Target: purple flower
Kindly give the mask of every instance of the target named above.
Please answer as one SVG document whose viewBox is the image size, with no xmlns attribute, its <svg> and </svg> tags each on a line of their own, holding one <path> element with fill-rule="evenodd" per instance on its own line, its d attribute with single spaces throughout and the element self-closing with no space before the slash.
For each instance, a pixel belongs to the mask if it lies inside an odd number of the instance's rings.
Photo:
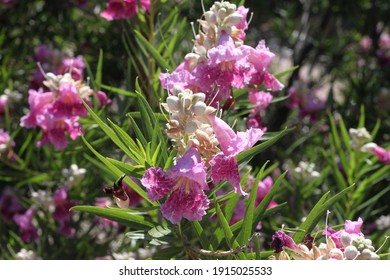
<svg viewBox="0 0 390 280">
<path fill-rule="evenodd" d="M 264 133 L 261 129 L 253 128 L 248 129 L 246 132 L 239 132 L 236 134 L 228 124 L 214 115 L 209 115 L 209 119 L 214 130 L 215 135 L 219 142 L 222 152 L 214 156 L 214 158 L 210 161 L 211 169 L 211 178 L 215 184 L 224 179 L 231 183 L 235 189 L 235 192 L 240 194 L 247 195 L 242 189 L 240 183 L 240 178 L 238 170 L 238 165 L 236 156 L 241 152 L 251 148 L 261 137 Z"/>
<path fill-rule="evenodd" d="M 21 235 L 21 239 L 26 243 L 30 242 L 31 241 L 37 240 L 39 237 L 38 229 L 32 225 L 32 220 L 35 213 L 34 209 L 30 208 L 23 214 L 17 214 L 13 217 L 15 222 L 19 227 Z"/>
<path fill-rule="evenodd" d="M 7 222 L 11 222 L 16 214 L 20 214 L 20 213 L 24 212 L 25 209 L 23 207 L 20 203 L 14 192 L 10 187 L 6 187 L 0 194 L 0 214 L 4 219 Z"/>
<path fill-rule="evenodd" d="M 55 210 L 52 215 L 53 217 L 59 224 L 58 230 L 60 234 L 64 235 L 66 237 L 70 237 L 74 236 L 75 232 L 76 232 L 74 228 L 72 228 L 71 223 L 71 216 L 75 213 L 68 210 L 72 207 L 76 205 L 74 204 L 76 203 L 68 201 L 67 196 L 67 188 L 64 186 L 56 191 L 53 195 L 53 198 L 55 206 Z"/>
<path fill-rule="evenodd" d="M 149 168 L 145 173 L 141 181 L 148 191 L 148 197 L 153 200 L 162 199 L 165 195 L 170 194 L 161 207 L 161 211 L 164 217 L 174 223 L 178 223 L 183 217 L 191 221 L 196 220 L 201 220 L 205 214 L 210 202 L 203 191 L 208 190 L 208 185 L 206 181 L 206 172 L 204 162 L 201 162 L 197 148 L 189 148 L 186 152 L 177 162 L 173 168 L 169 168 L 165 173 L 161 168 L 155 167 Z"/>
<path fill-rule="evenodd" d="M 275 253 L 279 253 L 279 252 L 283 251 L 284 248 L 286 248 L 290 249 L 294 251 L 300 251 L 300 247 L 294 242 L 292 238 L 283 232 L 282 231 L 278 231 L 272 236 L 272 240 L 271 247 L 274 249 Z"/>
</svg>

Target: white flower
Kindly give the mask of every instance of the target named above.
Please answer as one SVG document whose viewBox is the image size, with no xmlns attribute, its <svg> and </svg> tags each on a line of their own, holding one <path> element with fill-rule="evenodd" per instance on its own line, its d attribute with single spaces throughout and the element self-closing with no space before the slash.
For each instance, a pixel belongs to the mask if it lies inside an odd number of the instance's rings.
<svg viewBox="0 0 390 280">
<path fill-rule="evenodd" d="M 69 188 L 70 188 L 75 185 L 78 185 L 83 179 L 86 173 L 86 169 L 82 168 L 79 168 L 76 164 L 72 164 L 69 169 L 65 168 L 62 171 L 62 175 L 67 178 L 65 182 L 65 185 Z"/>
<path fill-rule="evenodd" d="M 349 129 L 349 134 L 351 139 L 350 144 L 353 149 L 361 149 L 365 143 L 366 144 L 371 138 L 371 136 L 367 129 L 363 127 L 363 128 L 354 129 L 354 128 Z"/>
</svg>

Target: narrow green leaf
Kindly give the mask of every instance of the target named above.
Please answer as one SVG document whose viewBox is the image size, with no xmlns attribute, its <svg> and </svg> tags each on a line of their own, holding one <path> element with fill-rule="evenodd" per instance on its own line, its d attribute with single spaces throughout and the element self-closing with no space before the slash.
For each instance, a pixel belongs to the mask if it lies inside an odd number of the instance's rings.
<svg viewBox="0 0 390 280">
<path fill-rule="evenodd" d="M 95 155 L 95 156 L 99 158 L 99 160 L 103 162 L 112 173 L 114 176 L 113 175 L 113 180 L 117 180 L 119 177 L 123 175 L 123 172 L 113 164 L 107 159 L 98 153 L 87 141 L 83 136 L 82 139 L 86 145 Z M 129 178 L 125 176 L 124 180 L 129 186 L 148 202 L 153 205 L 157 205 L 156 203 L 149 200 L 145 191 L 139 186 L 135 183 Z"/>
<path fill-rule="evenodd" d="M 238 162 L 241 162 L 246 160 L 261 152 L 266 149 L 272 145 L 289 132 L 292 129 L 289 129 L 285 128 L 285 129 L 278 133 L 274 136 L 268 140 L 249 149 L 241 153 L 237 156 Z"/>
<path fill-rule="evenodd" d="M 240 246 L 238 242 L 236 241 L 228 223 L 222 212 L 218 203 L 216 202 L 215 201 L 215 206 L 218 217 L 219 222 L 224 232 L 226 242 L 230 249 L 235 249 L 239 247 Z M 246 259 L 245 255 L 242 253 L 239 254 L 240 259 Z"/>
<path fill-rule="evenodd" d="M 136 93 L 129 91 L 118 88 L 105 85 L 101 85 L 101 89 L 102 88 L 109 91 L 122 95 L 129 97 L 136 97 L 137 95 Z"/>
<path fill-rule="evenodd" d="M 143 36 L 138 30 L 134 30 L 134 33 L 136 37 L 144 48 L 148 49 L 147 50 L 150 54 L 156 61 L 160 67 L 164 70 L 172 71 L 171 67 L 166 61 L 156 50 Z"/>
<path fill-rule="evenodd" d="M 272 200 L 275 194 L 278 192 L 282 182 L 288 171 L 286 171 L 278 177 L 270 190 L 264 198 L 260 203 L 255 210 L 252 227 L 254 231 L 258 224 L 262 220 L 265 212 L 268 206 Z"/>
<path fill-rule="evenodd" d="M 201 244 L 203 249 L 209 250 L 213 251 L 213 248 L 208 239 L 205 235 L 205 232 L 203 228 L 199 222 L 197 221 L 192 221 L 191 224 Z"/>
<path fill-rule="evenodd" d="M 238 235 L 237 240 L 240 245 L 242 245 L 246 244 L 252 235 L 252 228 L 254 213 L 255 203 L 257 196 L 257 192 L 260 180 L 261 177 L 269 161 L 267 161 L 258 172 L 250 193 L 245 212 L 245 216 L 244 216 L 242 228 Z"/>
<path fill-rule="evenodd" d="M 95 82 L 96 90 L 100 90 L 102 82 L 102 77 L 103 59 L 103 51 L 101 48 L 99 51 L 99 55 L 97 67 L 95 78 Z"/>
<path fill-rule="evenodd" d="M 139 215 L 137 212 L 127 211 L 123 211 L 123 209 L 113 208 L 105 208 L 94 206 L 76 206 L 69 209 L 72 211 L 83 212 L 92 214 L 112 220 L 119 222 L 119 223 L 130 227 L 136 229 L 149 229 L 154 227 L 156 225 L 152 222 L 147 220 L 143 215 Z"/>
<path fill-rule="evenodd" d="M 311 232 L 315 227 L 320 219 L 325 217 L 326 211 L 330 209 L 333 205 L 350 191 L 354 187 L 353 185 L 343 190 L 327 200 L 326 200 L 330 192 L 325 193 L 313 208 L 299 228 L 299 230 L 303 230 L 300 232 L 296 232 L 293 236 L 294 241 L 299 244 L 303 239 L 306 234 Z"/>
</svg>

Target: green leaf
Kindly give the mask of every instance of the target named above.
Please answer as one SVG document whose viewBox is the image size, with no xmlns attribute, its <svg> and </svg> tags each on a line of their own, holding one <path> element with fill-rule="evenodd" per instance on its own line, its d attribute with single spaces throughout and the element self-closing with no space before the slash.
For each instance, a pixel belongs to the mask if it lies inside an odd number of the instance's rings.
<svg viewBox="0 0 390 280">
<path fill-rule="evenodd" d="M 246 208 L 241 231 L 238 235 L 237 240 L 240 245 L 242 245 L 246 244 L 252 235 L 252 227 L 254 215 L 255 202 L 257 197 L 257 192 L 260 179 L 264 171 L 264 170 L 268 163 L 268 160 L 262 167 L 259 172 L 258 172 L 250 193 Z"/>
<path fill-rule="evenodd" d="M 149 221 L 142 215 L 136 212 L 130 211 L 123 211 L 126 209 L 112 208 L 105 208 L 94 206 L 76 206 L 69 209 L 72 211 L 83 212 L 92 214 L 112 220 L 116 221 L 121 224 L 128 226 L 135 229 L 149 229 L 154 227 L 155 225 L 153 222 Z"/>
<path fill-rule="evenodd" d="M 238 242 L 236 241 L 228 223 L 221 209 L 220 208 L 219 204 L 215 201 L 215 204 L 216 212 L 218 216 L 218 220 L 224 232 L 225 238 L 226 241 L 230 249 L 235 249 L 239 247 L 240 246 Z M 242 253 L 239 254 L 240 259 L 246 259 L 245 255 Z"/>
<path fill-rule="evenodd" d="M 117 180 L 119 177 L 123 175 L 123 172 L 112 163 L 106 158 L 99 154 L 87 141 L 83 136 L 82 139 L 86 145 L 95 155 L 95 156 L 99 158 L 99 160 L 103 162 L 112 173 L 114 176 L 113 175 L 113 180 Z M 150 201 L 145 191 L 128 177 L 125 177 L 124 180 L 126 184 L 127 184 L 142 197 L 148 202 L 153 205 L 157 205 L 157 203 L 155 202 Z"/>
<path fill-rule="evenodd" d="M 307 216 L 305 220 L 301 225 L 298 230 L 301 230 L 293 235 L 294 242 L 298 243 L 302 242 L 305 235 L 313 230 L 317 224 L 320 219 L 323 218 L 327 210 L 329 210 L 333 205 L 350 191 L 351 191 L 354 186 L 348 187 L 327 200 L 330 192 L 325 193 L 313 208 Z"/>
<path fill-rule="evenodd" d="M 159 225 L 149 230 L 148 233 L 151 237 L 156 238 L 160 238 L 167 235 L 171 234 L 172 232 L 169 228 Z"/>
<path fill-rule="evenodd" d="M 136 93 L 129 91 L 118 88 L 105 85 L 101 85 L 101 89 L 102 88 L 109 91 L 122 95 L 129 97 L 136 97 L 137 95 Z"/>
<path fill-rule="evenodd" d="M 268 206 L 272 200 L 275 194 L 278 192 L 282 182 L 288 171 L 286 171 L 278 177 L 270 190 L 255 210 L 252 226 L 253 230 L 257 227 L 258 223 L 262 220 L 265 212 Z"/>
<path fill-rule="evenodd" d="M 289 132 L 292 129 L 289 129 L 285 128 L 285 129 L 275 135 L 268 140 L 249 149 L 239 154 L 237 157 L 238 162 L 242 162 L 249 159 L 250 158 L 266 149 L 272 145 Z"/>
<path fill-rule="evenodd" d="M 209 241 L 205 235 L 205 232 L 203 228 L 199 222 L 197 221 L 192 221 L 191 224 L 203 248 L 204 249 L 213 251 L 213 248 Z"/>
<path fill-rule="evenodd" d="M 127 145 L 125 145 L 115 132 L 95 114 L 93 110 L 82 100 L 82 101 L 90 114 L 95 121 L 99 126 L 110 138 L 117 146 L 131 158 L 133 159 L 134 155 L 133 154 Z"/>
<path fill-rule="evenodd" d="M 102 81 L 102 77 L 103 59 L 103 51 L 101 48 L 99 51 L 99 55 L 97 67 L 96 74 L 95 82 L 96 90 L 100 90 Z"/>
<path fill-rule="evenodd" d="M 158 64 L 163 70 L 167 70 L 170 71 L 172 70 L 171 67 L 166 61 L 157 51 L 153 46 L 153 45 L 148 42 L 146 38 L 137 30 L 134 30 L 134 33 L 140 44 L 142 46 L 147 49 L 147 50 L 151 56 L 155 59 Z"/>
</svg>

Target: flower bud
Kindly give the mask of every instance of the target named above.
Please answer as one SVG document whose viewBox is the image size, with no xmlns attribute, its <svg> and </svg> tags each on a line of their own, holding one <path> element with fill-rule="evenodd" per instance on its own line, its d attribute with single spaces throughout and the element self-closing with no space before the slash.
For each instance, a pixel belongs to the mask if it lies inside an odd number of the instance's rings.
<svg viewBox="0 0 390 280">
<path fill-rule="evenodd" d="M 229 26 L 233 26 L 241 22 L 243 18 L 243 16 L 238 13 L 234 13 L 228 16 L 224 19 L 224 23 L 222 24 Z"/>
<path fill-rule="evenodd" d="M 364 249 L 361 253 L 361 254 L 360 258 L 364 260 L 366 260 L 370 259 L 372 253 L 371 250 L 367 249 Z"/>
<path fill-rule="evenodd" d="M 343 247 L 345 248 L 350 245 L 351 241 L 351 237 L 349 233 L 345 232 L 343 232 L 340 237 L 340 241 Z"/>
<path fill-rule="evenodd" d="M 198 101 L 198 103 L 197 101 L 193 107 L 192 108 L 192 112 L 193 110 L 194 114 L 199 116 L 200 115 L 204 114 L 204 111 L 205 113 L 207 107 L 205 103 L 200 101 Z"/>
<path fill-rule="evenodd" d="M 197 129 L 198 128 L 196 123 L 192 121 L 187 123 L 185 128 L 185 132 L 190 134 L 195 133 L 195 132 Z"/>
<path fill-rule="evenodd" d="M 369 260 L 379 260 L 380 258 L 376 253 L 372 252 L 370 256 Z"/>
<path fill-rule="evenodd" d="M 333 259 L 342 260 L 344 255 L 343 256 L 343 252 L 339 249 L 337 248 L 335 248 L 329 251 L 331 252 L 329 253 L 331 258 Z"/>
<path fill-rule="evenodd" d="M 178 112 L 180 109 L 180 101 L 178 97 L 176 96 L 169 96 L 166 101 L 170 112 Z"/>
<path fill-rule="evenodd" d="M 344 251 L 344 254 L 347 260 L 352 260 L 356 258 L 359 254 L 359 253 L 356 247 L 351 245 L 349 246 L 347 246 Z"/>
<path fill-rule="evenodd" d="M 208 23 L 215 24 L 217 23 L 217 18 L 215 14 L 216 13 L 211 12 L 213 11 L 208 11 L 204 14 L 205 18 L 205 19 Z"/>
<path fill-rule="evenodd" d="M 200 101 L 204 102 L 205 98 L 206 97 L 204 93 L 200 92 L 196 93 L 194 93 L 193 96 L 193 101 L 194 103 L 198 101 Z"/>
</svg>

